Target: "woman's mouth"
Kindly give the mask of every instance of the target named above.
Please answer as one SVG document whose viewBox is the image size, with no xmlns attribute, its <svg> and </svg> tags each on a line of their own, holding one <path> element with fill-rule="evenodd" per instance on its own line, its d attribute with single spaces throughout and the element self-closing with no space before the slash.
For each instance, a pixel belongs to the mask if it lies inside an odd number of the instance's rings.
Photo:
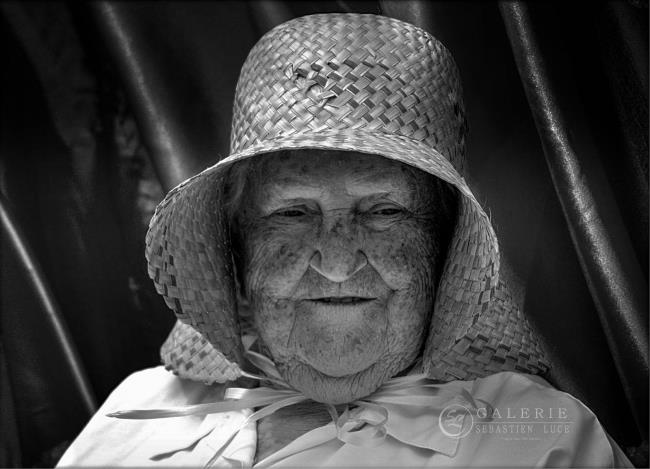
<svg viewBox="0 0 650 469">
<path fill-rule="evenodd" d="M 326 297 L 310 299 L 310 301 L 320 304 L 335 305 L 358 305 L 366 303 L 374 300 L 377 298 L 371 298 L 352 296 L 344 296 L 340 297 Z"/>
</svg>

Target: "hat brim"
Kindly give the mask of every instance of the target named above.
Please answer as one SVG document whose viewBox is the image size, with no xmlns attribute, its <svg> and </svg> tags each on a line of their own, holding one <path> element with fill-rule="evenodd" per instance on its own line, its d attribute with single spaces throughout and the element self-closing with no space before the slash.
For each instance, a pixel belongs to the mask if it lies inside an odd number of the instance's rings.
<svg viewBox="0 0 650 469">
<path fill-rule="evenodd" d="M 432 320 L 423 358 L 423 369 L 438 379 L 466 379 L 508 369 L 536 373 L 546 369 L 542 351 L 533 332 L 499 280 L 499 251 L 497 238 L 489 219 L 463 178 L 445 157 L 424 143 L 402 136 L 372 132 L 360 130 L 311 129 L 310 133 L 299 133 L 251 143 L 245 151 L 233 154 L 174 188 L 159 205 L 151 221 L 146 243 L 146 254 L 150 275 L 166 302 L 185 326 L 176 325 L 161 351 L 163 361 L 170 369 L 183 377 L 209 382 L 221 382 L 236 378 L 242 359 L 242 351 L 235 295 L 229 229 L 223 208 L 222 191 L 228 167 L 247 158 L 282 150 L 309 149 L 351 151 L 382 156 L 414 167 L 442 179 L 457 189 L 460 196 L 458 218 L 437 292 Z"/>
</svg>

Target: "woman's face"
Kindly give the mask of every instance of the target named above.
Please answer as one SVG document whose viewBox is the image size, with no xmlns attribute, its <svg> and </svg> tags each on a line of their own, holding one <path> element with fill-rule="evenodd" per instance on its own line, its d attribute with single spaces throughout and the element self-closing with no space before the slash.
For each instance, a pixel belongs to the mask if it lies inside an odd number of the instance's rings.
<svg viewBox="0 0 650 469">
<path fill-rule="evenodd" d="M 256 325 L 279 370 L 290 385 L 317 401 L 332 403 L 348 402 L 371 393 L 385 381 L 411 365 L 418 355 L 427 332 L 434 296 L 434 260 L 436 251 L 434 191 L 430 190 L 433 176 L 381 157 L 332 151 L 313 151 L 309 154 L 285 153 L 267 156 L 259 175 L 249 185 L 250 196 L 243 202 L 240 213 L 241 251 L 246 295 L 254 312 Z"/>
</svg>

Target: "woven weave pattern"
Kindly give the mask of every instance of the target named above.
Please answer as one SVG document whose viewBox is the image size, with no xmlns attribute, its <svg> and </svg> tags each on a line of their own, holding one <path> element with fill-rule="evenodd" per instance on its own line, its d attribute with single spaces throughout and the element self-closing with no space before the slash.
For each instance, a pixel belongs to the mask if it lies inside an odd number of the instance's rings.
<svg viewBox="0 0 650 469">
<path fill-rule="evenodd" d="M 458 73 L 449 53 L 437 40 L 410 24 L 371 15 L 333 14 L 298 18 L 278 27 L 264 36 L 251 52 L 243 68 L 236 94 L 231 145 L 233 154 L 170 191 L 152 218 L 146 246 L 150 274 L 158 291 L 183 324 L 177 325 L 162 350 L 163 362 L 180 375 L 203 381 L 223 381 L 236 375 L 241 358 L 241 344 L 235 296 L 229 226 L 223 211 L 222 192 L 230 165 L 249 157 L 286 149 L 321 149 L 376 154 L 407 164 L 438 177 L 452 185 L 459 193 L 458 219 L 436 295 L 434 311 L 422 361 L 425 370 L 438 379 L 469 379 L 507 369 L 539 374 L 547 369 L 542 350 L 530 327 L 499 279 L 499 252 L 497 239 L 489 219 L 463 179 L 465 121 Z"/>
<path fill-rule="evenodd" d="M 451 55 L 440 42 L 420 29 L 406 23 L 375 15 L 357 15 L 358 21 L 336 21 L 335 15 L 314 15 L 294 20 L 271 31 L 251 51 L 242 69 L 235 99 L 231 152 L 239 152 L 256 143 L 295 133 L 311 133 L 326 129 L 351 129 L 405 136 L 425 143 L 447 157 L 462 174 L 463 168 L 466 127 L 459 73 Z"/>
<path fill-rule="evenodd" d="M 237 359 L 241 353 L 232 268 L 229 239 L 225 217 L 219 215 L 221 179 L 215 177 L 211 186 L 189 185 L 184 193 L 185 200 L 190 202 L 191 206 L 171 202 L 175 199 L 171 192 L 157 209 L 147 234 L 145 254 L 148 262 L 148 274 L 153 279 L 157 290 L 164 298 L 169 308 L 173 310 L 181 321 L 201 331 L 207 340 L 214 344 L 219 344 L 219 350 L 231 359 Z M 222 235 L 216 238 L 215 231 Z"/>
<path fill-rule="evenodd" d="M 431 377 L 447 381 L 457 379 L 466 380 L 501 371 L 515 371 L 533 374 L 545 373 L 548 369 L 543 352 L 536 335 L 513 302 L 505 284 L 499 282 L 495 293 L 485 309 L 475 314 L 465 333 L 453 340 L 453 344 L 446 347 L 431 347 L 424 355 L 432 358 L 427 363 L 427 371 Z"/>
<path fill-rule="evenodd" d="M 182 378 L 188 378 L 202 381 L 207 384 L 220 383 L 236 380 L 241 374 L 240 368 L 234 363 L 230 361 L 219 351 L 202 335 L 196 332 L 191 326 L 181 323 L 171 331 L 172 332 L 161 349 L 161 358 L 166 368 Z"/>
</svg>

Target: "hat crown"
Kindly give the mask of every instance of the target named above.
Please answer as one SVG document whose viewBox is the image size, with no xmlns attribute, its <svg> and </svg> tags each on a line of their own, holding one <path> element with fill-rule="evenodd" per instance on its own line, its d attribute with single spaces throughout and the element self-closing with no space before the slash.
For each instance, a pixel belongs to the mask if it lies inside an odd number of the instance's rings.
<svg viewBox="0 0 650 469">
<path fill-rule="evenodd" d="M 421 29 L 396 19 L 366 14 L 318 14 L 294 19 L 278 26 L 263 36 L 251 51 L 242 69 L 236 90 L 231 137 L 231 153 L 241 152 L 254 145 L 280 137 L 298 134 L 309 134 L 313 137 L 323 130 L 348 130 L 397 135 L 425 143 L 446 157 L 459 172 L 463 173 L 466 124 L 459 73 L 451 54 L 439 41 Z"/>
</svg>

